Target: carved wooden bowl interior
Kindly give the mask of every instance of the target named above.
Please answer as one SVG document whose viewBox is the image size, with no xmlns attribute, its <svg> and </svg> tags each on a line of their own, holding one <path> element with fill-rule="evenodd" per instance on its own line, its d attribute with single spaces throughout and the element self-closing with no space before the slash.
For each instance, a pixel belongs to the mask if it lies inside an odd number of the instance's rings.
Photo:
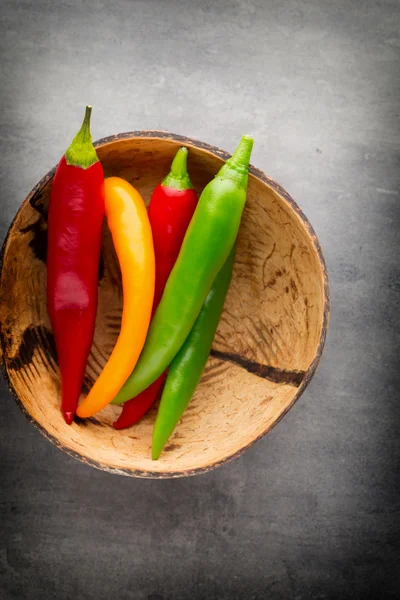
<svg viewBox="0 0 400 600">
<path fill-rule="evenodd" d="M 46 307 L 46 221 L 53 171 L 43 178 L 23 203 L 10 229 L 2 250 L 0 332 L 3 373 L 13 395 L 25 414 L 47 438 L 69 454 L 89 464 L 111 472 L 140 477 L 176 477 L 201 473 L 240 455 L 278 422 L 305 389 L 317 366 L 323 348 L 329 316 L 329 297 L 326 270 L 319 243 L 308 221 L 287 193 L 258 169 L 252 167 L 249 179 L 248 198 L 239 235 L 237 255 L 232 282 L 207 366 L 195 395 L 159 461 L 151 461 L 151 436 L 157 409 L 156 405 L 139 424 L 127 430 L 117 431 L 111 426 L 121 408 L 111 405 L 92 418 L 66 426 L 60 412 L 60 381 L 54 342 Z M 218 149 L 188 138 L 161 132 L 133 132 L 101 140 L 96 145 L 106 175 L 122 176 L 138 188 L 147 203 L 155 186 L 168 171 L 175 152 L 183 144 L 189 147 L 189 173 L 199 193 L 230 155 Z M 119 332 L 122 301 L 120 272 L 109 232 L 104 225 L 102 257 L 99 275 L 99 302 L 95 337 L 86 372 L 83 395 L 87 393 L 111 352 Z"/>
</svg>

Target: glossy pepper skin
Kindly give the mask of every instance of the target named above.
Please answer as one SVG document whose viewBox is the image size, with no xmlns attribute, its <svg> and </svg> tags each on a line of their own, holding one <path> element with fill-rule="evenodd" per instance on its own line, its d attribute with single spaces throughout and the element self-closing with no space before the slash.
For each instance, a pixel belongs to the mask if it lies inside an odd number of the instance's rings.
<svg viewBox="0 0 400 600">
<path fill-rule="evenodd" d="M 218 325 L 231 280 L 236 247 L 234 246 L 225 264 L 217 276 L 209 292 L 204 304 L 188 337 L 170 365 L 153 432 L 152 447 L 152 457 L 154 461 L 158 459 L 165 445 L 182 416 L 194 393 L 206 365 L 213 341 Z"/>
<path fill-rule="evenodd" d="M 183 147 L 179 149 L 172 163 L 170 172 L 156 188 L 151 198 L 148 211 L 149 220 L 152 229 L 156 267 L 155 290 L 153 306 L 153 315 L 161 299 L 165 285 L 178 256 L 186 231 L 197 205 L 197 196 L 189 177 L 187 170 L 187 159 L 188 149 Z M 115 429 L 123 429 L 132 425 L 142 418 L 153 404 L 165 380 L 165 372 L 155 382 L 137 396 L 124 404 L 120 416 L 114 424 Z"/>
<path fill-rule="evenodd" d="M 104 181 L 103 170 L 91 141 L 90 128 L 91 107 L 87 107 L 83 125 L 57 167 L 52 186 L 48 217 L 47 290 L 48 310 L 54 335 L 60 369 L 62 385 L 62 412 L 67 425 L 72 422 L 79 399 L 87 360 L 93 339 L 97 306 L 97 290 L 102 227 L 104 215 L 104 201 L 102 188 Z"/>
<path fill-rule="evenodd" d="M 121 404 L 153 383 L 171 362 L 185 341 L 202 307 L 216 276 L 227 259 L 236 239 L 246 198 L 248 175 L 248 168 L 253 142 L 251 137 L 244 135 L 234 154 L 220 170 L 216 176 L 204 189 L 184 239 L 180 253 L 166 285 L 164 293 L 152 321 L 144 348 L 135 370 L 129 378 L 113 402 Z"/>
<path fill-rule="evenodd" d="M 120 334 L 106 365 L 87 396 L 77 409 L 77 415 L 83 418 L 91 416 L 111 402 L 135 366 L 144 344 L 150 320 L 154 294 L 155 276 L 155 261 L 151 229 L 145 204 L 138 191 L 126 181 L 117 177 L 106 178 L 104 185 L 105 211 L 121 270 L 123 293 L 123 308 Z"/>
</svg>

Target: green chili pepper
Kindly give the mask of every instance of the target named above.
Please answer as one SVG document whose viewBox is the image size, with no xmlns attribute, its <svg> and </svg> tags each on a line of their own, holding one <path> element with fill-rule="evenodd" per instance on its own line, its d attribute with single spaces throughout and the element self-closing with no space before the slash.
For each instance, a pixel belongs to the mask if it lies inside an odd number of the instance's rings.
<svg viewBox="0 0 400 600">
<path fill-rule="evenodd" d="M 152 457 L 154 461 L 158 459 L 165 445 L 183 414 L 193 395 L 206 365 L 231 279 L 235 255 L 236 246 L 234 246 L 225 264 L 216 278 L 209 292 L 205 302 L 189 335 L 172 362 L 168 374 L 161 400 L 153 432 L 152 449 Z"/>
<path fill-rule="evenodd" d="M 243 136 L 233 156 L 225 163 L 216 176 L 204 189 L 184 239 L 178 258 L 167 282 L 162 298 L 151 323 L 143 350 L 135 369 L 113 401 L 114 404 L 120 404 L 137 395 L 155 381 L 171 362 L 184 343 L 203 305 L 216 276 L 226 261 L 236 239 L 245 202 L 248 178 L 248 168 L 253 142 L 251 136 Z"/>
</svg>

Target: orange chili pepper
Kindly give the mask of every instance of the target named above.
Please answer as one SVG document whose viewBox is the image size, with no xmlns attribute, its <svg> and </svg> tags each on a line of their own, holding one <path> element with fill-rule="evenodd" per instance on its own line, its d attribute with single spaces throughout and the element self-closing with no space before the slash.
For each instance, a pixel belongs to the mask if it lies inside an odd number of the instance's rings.
<svg viewBox="0 0 400 600">
<path fill-rule="evenodd" d="M 155 278 L 155 263 L 152 234 L 145 204 L 138 191 L 122 178 L 112 177 L 105 180 L 104 186 L 105 210 L 109 228 L 111 232 L 115 248 L 121 266 L 123 294 L 124 299 L 121 328 L 117 342 L 109 359 L 100 375 L 86 398 L 78 408 L 76 414 L 82 418 L 89 417 L 109 404 L 117 394 L 135 367 L 145 341 L 150 321 L 154 294 Z"/>
</svg>

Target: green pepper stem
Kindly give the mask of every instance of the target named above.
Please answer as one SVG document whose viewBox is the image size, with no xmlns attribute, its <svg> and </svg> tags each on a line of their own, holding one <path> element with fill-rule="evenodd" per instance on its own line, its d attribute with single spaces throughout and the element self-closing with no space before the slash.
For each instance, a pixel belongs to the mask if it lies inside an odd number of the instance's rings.
<svg viewBox="0 0 400 600">
<path fill-rule="evenodd" d="M 236 170 L 247 171 L 249 165 L 254 141 L 252 137 L 248 135 L 244 135 L 232 156 L 227 162 L 230 166 L 236 169 Z"/>
<path fill-rule="evenodd" d="M 226 162 L 215 177 L 223 179 L 233 180 L 238 187 L 246 189 L 248 181 L 248 170 L 253 144 L 253 138 L 248 135 L 244 135 L 232 156 Z"/>
<path fill-rule="evenodd" d="M 163 180 L 161 186 L 168 187 L 178 190 L 185 190 L 193 188 L 187 169 L 187 161 L 188 149 L 185 147 L 181 147 L 177 152 L 172 162 L 170 172 Z"/>
<path fill-rule="evenodd" d="M 90 122 L 92 107 L 89 105 L 86 106 L 85 115 L 82 125 L 65 154 L 66 161 L 68 165 L 81 167 L 81 168 L 86 169 L 98 161 L 98 158 L 96 152 L 92 143 L 92 139 L 90 129 Z"/>
</svg>

